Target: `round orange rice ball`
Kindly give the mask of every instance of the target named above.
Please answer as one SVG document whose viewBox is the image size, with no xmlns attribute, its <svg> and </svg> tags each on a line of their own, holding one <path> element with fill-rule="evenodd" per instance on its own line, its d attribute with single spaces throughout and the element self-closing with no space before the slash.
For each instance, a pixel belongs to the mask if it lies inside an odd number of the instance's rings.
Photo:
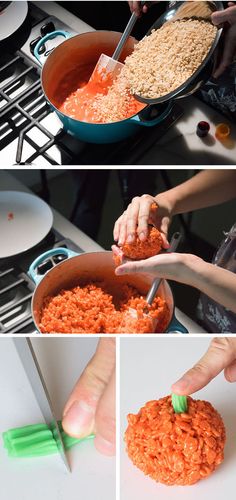
<svg viewBox="0 0 236 500">
<path fill-rule="evenodd" d="M 209 402 L 188 398 L 188 413 L 175 413 L 171 401 L 171 396 L 167 396 L 161 399 L 147 402 L 140 410 L 137 415 L 128 414 L 128 427 L 125 434 L 126 447 L 128 455 L 134 464 L 146 474 L 156 481 L 168 485 L 191 485 L 211 474 L 224 459 L 225 430 L 222 418 Z"/>
<path fill-rule="evenodd" d="M 135 240 L 131 243 L 126 243 L 120 247 L 125 257 L 136 260 L 140 260 L 148 258 L 153 256 L 157 254 L 161 251 L 163 243 L 162 237 L 160 231 L 156 228 L 152 226 L 149 226 L 148 231 L 148 236 L 144 241 L 140 241 L 138 235 L 135 236 Z"/>
</svg>

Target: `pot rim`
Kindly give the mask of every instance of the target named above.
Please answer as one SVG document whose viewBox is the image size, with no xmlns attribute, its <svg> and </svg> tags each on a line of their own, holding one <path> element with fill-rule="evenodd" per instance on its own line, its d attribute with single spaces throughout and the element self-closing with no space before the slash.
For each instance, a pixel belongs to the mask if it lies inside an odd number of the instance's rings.
<svg viewBox="0 0 236 500">
<path fill-rule="evenodd" d="M 50 58 L 53 52 L 58 49 L 59 50 L 61 45 L 65 44 L 70 42 L 70 40 L 75 38 L 82 37 L 89 34 L 90 35 L 93 33 L 114 33 L 122 35 L 122 33 L 117 31 L 101 30 L 95 30 L 97 31 L 87 32 L 83 33 L 74 35 L 71 37 L 61 42 L 48 56 L 46 61 L 41 67 L 41 73 L 40 77 L 41 81 L 41 86 L 47 101 L 54 108 L 56 112 L 62 115 L 64 119 L 70 120 L 76 123 L 91 126 L 97 126 L 99 125 L 104 127 L 112 126 L 129 121 L 130 119 L 140 115 L 140 114 L 150 106 L 147 103 L 145 106 L 139 113 L 134 114 L 129 117 L 119 121 L 104 123 L 93 123 L 81 121 L 77 119 L 72 118 L 64 113 L 55 106 L 49 98 L 46 93 L 44 88 L 43 81 L 44 71 L 46 71 L 45 66 L 46 63 Z M 129 39 L 133 39 L 135 43 L 138 42 L 134 37 L 130 36 Z"/>
<path fill-rule="evenodd" d="M 35 282 L 35 288 L 31 300 L 31 312 L 34 323 L 38 333 L 42 335 L 56 335 L 54 334 L 43 334 L 40 329 L 35 318 L 34 309 L 34 302 L 35 296 L 37 289 L 43 281 L 46 275 L 53 272 L 57 268 L 62 265 L 66 263 L 68 259 L 66 259 L 57 264 L 51 269 L 45 273 L 41 280 L 37 285 Z M 168 333 L 168 328 L 171 324 L 175 317 L 175 302 L 174 295 L 168 280 L 162 280 L 170 293 L 173 305 L 173 310 L 166 328 L 165 332 L 154 332 L 153 335 L 156 335 L 164 333 Z M 71 260 L 85 255 L 102 254 L 106 253 L 111 255 L 112 251 L 108 250 L 100 251 L 86 252 L 75 255 L 68 257 Z M 128 335 L 126 334 L 101 334 L 104 335 Z M 91 335 L 89 334 L 76 334 L 69 334 L 72 335 Z M 58 333 L 58 335 L 64 335 L 59 333 Z M 142 334 L 145 335 L 151 335 L 149 334 Z"/>
</svg>

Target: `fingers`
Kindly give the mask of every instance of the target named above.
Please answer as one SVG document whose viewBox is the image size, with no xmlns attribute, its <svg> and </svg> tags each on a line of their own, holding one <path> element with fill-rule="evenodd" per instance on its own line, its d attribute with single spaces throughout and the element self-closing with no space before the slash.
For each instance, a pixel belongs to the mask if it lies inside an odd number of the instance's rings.
<svg viewBox="0 0 236 500">
<path fill-rule="evenodd" d="M 141 273 L 149 274 L 161 278 L 171 279 L 185 283 L 187 278 L 188 270 L 188 263 L 189 257 L 192 258 L 192 256 L 187 254 L 181 254 L 175 253 L 169 252 L 171 253 L 162 253 L 152 257 L 143 260 L 135 261 L 129 261 L 119 266 L 115 270 L 115 274 L 119 275 Z"/>
<path fill-rule="evenodd" d="M 135 12 L 136 15 L 139 16 L 141 12 L 141 8 L 140 1 L 128 1 L 131 13 Z"/>
<path fill-rule="evenodd" d="M 230 365 L 225 368 L 224 373 L 225 377 L 228 382 L 236 382 L 236 360 L 234 360 Z"/>
<path fill-rule="evenodd" d="M 95 354 L 87 366 L 74 388 L 64 409 L 62 424 L 65 431 L 70 435 L 77 438 L 86 436 L 93 432 L 95 425 L 95 417 L 97 405 L 109 381 L 115 365 L 115 339 L 110 338 L 105 340 L 104 338 L 99 341 L 98 347 Z"/>
<path fill-rule="evenodd" d="M 163 217 L 163 218 L 161 222 L 160 230 L 162 235 L 163 243 L 163 248 L 167 250 L 170 246 L 170 244 L 168 240 L 168 234 L 170 222 L 170 218 L 168 217 Z"/>
<path fill-rule="evenodd" d="M 139 215 L 142 205 L 140 202 L 141 199 L 139 197 L 135 197 L 132 201 L 127 210 L 127 219 L 126 234 L 127 238 L 126 239 L 127 243 L 130 243 L 134 241 L 137 229 L 137 222 L 139 219 Z"/>
<path fill-rule="evenodd" d="M 146 264 L 149 259 L 145 259 L 147 260 L 134 261 L 130 261 L 123 264 L 119 266 L 115 269 L 115 274 L 119 276 L 119 275 L 132 274 L 139 273 L 143 273 L 147 272 L 147 264 Z M 148 272 L 152 272 L 149 270 L 148 268 Z"/>
<path fill-rule="evenodd" d="M 101 397 L 98 404 L 95 419 L 95 432 L 96 434 L 94 444 L 98 451 L 106 455 L 110 456 L 115 455 L 116 430 L 115 421 L 115 372 L 114 370 L 112 376 Z"/>
<path fill-rule="evenodd" d="M 179 395 L 189 395 L 203 388 L 217 375 L 234 361 L 236 353 L 235 339 L 226 338 L 213 338 L 207 351 L 201 359 L 197 362 L 195 366 L 186 372 L 177 382 L 172 385 L 171 391 Z M 231 375 L 234 376 L 236 367 L 234 366 L 230 368 L 232 369 Z M 230 377 L 230 369 L 226 374 Z"/>
<path fill-rule="evenodd" d="M 127 212 L 126 210 L 123 214 L 123 215 L 120 222 L 119 236 L 118 241 L 118 245 L 123 245 L 125 242 L 127 238 Z"/>
<path fill-rule="evenodd" d="M 141 12 L 146 13 L 148 9 L 148 8 L 145 4 L 142 8 L 141 2 L 139 1 L 131 1 L 129 2 L 128 2 L 130 7 L 131 13 L 135 12 L 135 13 L 138 17 L 143 13 Z"/>
<path fill-rule="evenodd" d="M 220 64 L 214 73 L 214 78 L 218 78 L 221 74 L 223 74 L 229 65 L 233 62 L 236 51 L 236 24 L 230 27 L 225 36 L 225 38 L 223 54 Z"/>
<path fill-rule="evenodd" d="M 153 222 L 153 216 L 150 212 L 151 205 L 157 201 L 151 196 L 146 194 L 140 197 L 135 197 L 130 204 L 127 209 L 122 215 L 116 222 L 114 226 L 113 236 L 115 241 L 118 241 L 118 245 L 122 245 L 126 242 L 131 243 L 134 241 L 136 232 L 138 233 L 140 240 L 145 240 L 148 234 L 148 225 L 149 221 Z"/>
<path fill-rule="evenodd" d="M 225 22 L 228 22 L 232 24 L 235 22 L 236 22 L 236 7 L 233 3 L 231 6 L 221 11 L 217 11 L 213 13 L 212 14 L 211 18 L 214 25 L 218 25 L 217 26 Z"/>
<path fill-rule="evenodd" d="M 137 232 L 141 241 L 143 241 L 147 238 L 148 232 L 148 223 L 150 215 L 150 212 L 151 206 L 154 201 L 155 200 L 151 197 L 145 195 L 141 197 L 141 201 L 139 213 L 138 218 L 138 225 Z"/>
</svg>

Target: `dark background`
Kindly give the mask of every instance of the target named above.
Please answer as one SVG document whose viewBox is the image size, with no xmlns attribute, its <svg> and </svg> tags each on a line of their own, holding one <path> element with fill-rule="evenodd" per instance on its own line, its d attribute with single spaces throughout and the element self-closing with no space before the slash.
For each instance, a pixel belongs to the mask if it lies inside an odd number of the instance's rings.
<svg viewBox="0 0 236 500">
<path fill-rule="evenodd" d="M 79 1 L 73 2 L 67 1 L 69 2 L 57 2 L 63 7 L 77 16 L 97 30 L 102 30 L 123 31 L 130 18 L 131 14 L 128 3 L 127 1 Z M 132 33 L 133 36 L 139 40 L 145 35 L 152 25 L 165 9 L 167 5 L 167 2 L 161 2 L 158 4 L 154 4 L 148 12 L 139 19 Z"/>
</svg>

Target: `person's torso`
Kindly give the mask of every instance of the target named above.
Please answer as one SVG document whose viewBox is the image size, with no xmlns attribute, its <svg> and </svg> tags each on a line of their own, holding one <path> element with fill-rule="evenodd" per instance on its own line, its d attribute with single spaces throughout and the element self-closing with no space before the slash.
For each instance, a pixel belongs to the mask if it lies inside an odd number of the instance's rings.
<svg viewBox="0 0 236 500">
<path fill-rule="evenodd" d="M 226 308 L 203 294 L 201 294 L 197 310 L 198 318 L 208 332 L 217 333 L 236 333 L 236 314 Z M 213 264 L 224 268 L 236 274 L 236 223 L 226 235 L 225 233 L 225 237 L 214 257 Z"/>
</svg>

